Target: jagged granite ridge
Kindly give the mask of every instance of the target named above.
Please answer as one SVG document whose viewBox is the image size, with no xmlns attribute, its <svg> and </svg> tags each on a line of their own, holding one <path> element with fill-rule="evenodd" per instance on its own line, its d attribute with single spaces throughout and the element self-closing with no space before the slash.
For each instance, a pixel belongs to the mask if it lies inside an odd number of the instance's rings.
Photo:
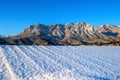
<svg viewBox="0 0 120 80">
<path fill-rule="evenodd" d="M 94 27 L 93 25 L 86 23 L 82 22 L 84 23 L 79 23 L 73 24 L 75 23 L 69 23 L 65 25 L 63 24 L 48 25 L 40 24 L 31 25 L 18 35 L 10 37 L 0 37 L 0 44 L 9 45 L 120 45 L 120 27 L 115 25 L 105 24 L 98 27 Z"/>
</svg>

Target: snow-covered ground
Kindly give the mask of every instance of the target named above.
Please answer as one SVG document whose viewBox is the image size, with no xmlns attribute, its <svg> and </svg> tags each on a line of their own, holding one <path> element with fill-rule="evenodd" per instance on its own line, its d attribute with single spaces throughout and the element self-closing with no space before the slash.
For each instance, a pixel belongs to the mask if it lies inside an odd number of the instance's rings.
<svg viewBox="0 0 120 80">
<path fill-rule="evenodd" d="M 120 47 L 104 46 L 100 47 L 92 46 L 87 46 L 89 47 L 83 46 L 80 47 L 76 46 L 0 46 L 0 80 L 120 80 Z"/>
</svg>

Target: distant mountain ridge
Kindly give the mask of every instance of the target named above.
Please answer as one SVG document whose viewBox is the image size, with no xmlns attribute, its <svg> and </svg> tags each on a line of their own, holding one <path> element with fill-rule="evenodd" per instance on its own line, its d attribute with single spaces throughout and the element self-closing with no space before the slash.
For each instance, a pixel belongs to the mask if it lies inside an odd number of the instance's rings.
<svg viewBox="0 0 120 80">
<path fill-rule="evenodd" d="M 0 40 L 0 44 L 4 44 L 19 45 L 120 45 L 120 27 L 115 25 L 106 24 L 102 25 L 99 27 L 94 27 L 93 25 L 86 23 L 75 23 L 77 24 L 71 23 L 69 23 L 65 25 L 63 24 L 48 25 L 40 24 L 31 25 L 18 35 L 17 36 L 9 37 L 1 37 Z"/>
</svg>

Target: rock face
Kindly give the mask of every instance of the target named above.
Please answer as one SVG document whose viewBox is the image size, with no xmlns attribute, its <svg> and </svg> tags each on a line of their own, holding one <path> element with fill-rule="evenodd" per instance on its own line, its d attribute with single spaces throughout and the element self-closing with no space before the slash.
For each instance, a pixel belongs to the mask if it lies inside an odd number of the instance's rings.
<svg viewBox="0 0 120 80">
<path fill-rule="evenodd" d="M 0 37 L 0 44 L 4 44 L 21 45 L 110 45 L 108 44 L 115 45 L 120 45 L 120 27 L 118 26 L 108 24 L 102 25 L 99 27 L 95 27 L 90 24 L 86 23 L 75 23 L 77 24 L 71 23 L 69 23 L 65 25 L 63 24 L 47 25 L 41 24 L 31 25 L 18 35 L 17 36 L 7 37 Z"/>
<path fill-rule="evenodd" d="M 77 24 L 70 23 L 72 24 L 67 24 L 65 27 L 65 36 L 64 40 L 68 42 L 69 43 L 73 43 L 74 41 L 74 44 L 83 44 L 90 40 L 94 37 L 94 29 L 92 25 L 84 23 L 75 23 Z"/>
</svg>

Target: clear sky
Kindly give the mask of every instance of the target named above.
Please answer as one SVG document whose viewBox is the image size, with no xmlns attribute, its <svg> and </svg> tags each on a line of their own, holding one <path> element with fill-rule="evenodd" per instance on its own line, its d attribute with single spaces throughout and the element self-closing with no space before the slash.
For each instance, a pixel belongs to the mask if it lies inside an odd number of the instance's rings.
<svg viewBox="0 0 120 80">
<path fill-rule="evenodd" d="M 97 26 L 104 24 L 109 24 L 120 25 L 120 0 L 0 0 L 0 34 L 5 35 L 14 35 L 19 33 L 25 29 L 28 26 L 32 24 L 42 23 L 45 24 L 53 24 L 60 23 L 65 24 L 69 22 L 75 22 L 73 23 L 80 22 L 86 22 L 94 25 Z"/>
</svg>

